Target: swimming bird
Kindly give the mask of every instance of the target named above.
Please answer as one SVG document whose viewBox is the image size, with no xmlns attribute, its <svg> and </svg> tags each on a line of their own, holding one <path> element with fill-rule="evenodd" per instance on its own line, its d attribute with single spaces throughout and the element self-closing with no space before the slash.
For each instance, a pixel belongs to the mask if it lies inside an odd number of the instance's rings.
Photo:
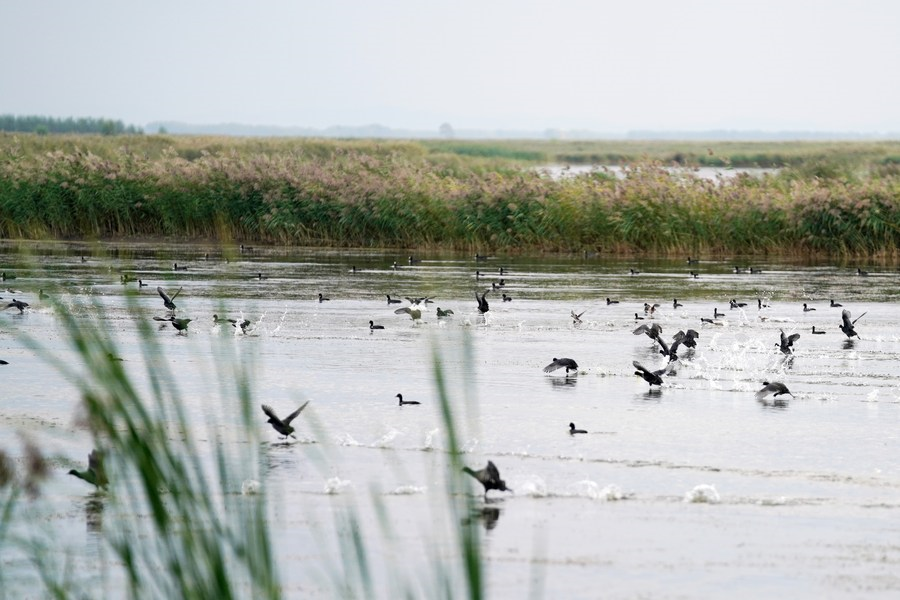
<svg viewBox="0 0 900 600">
<path fill-rule="evenodd" d="M 725 315 L 724 313 L 720 313 L 717 308 L 714 308 L 714 318 L 724 317 Z"/>
<path fill-rule="evenodd" d="M 569 427 L 569 432 L 571 435 L 578 434 L 586 434 L 587 432 L 586 430 L 580 429 L 576 429 L 574 423 L 570 422 Z"/>
<path fill-rule="evenodd" d="M 261 281 L 266 279 L 269 278 L 265 276 L 260 272 L 258 272 L 255 277 L 252 278 Z"/>
<path fill-rule="evenodd" d="M 179 266 L 177 263 L 173 263 L 173 270 L 176 271 L 184 271 L 188 270 L 188 266 Z"/>
<path fill-rule="evenodd" d="M 436 315 L 439 319 L 440 318 L 446 317 L 454 314 L 454 311 L 451 309 L 442 310 L 439 306 L 436 309 Z"/>
<path fill-rule="evenodd" d="M 738 308 L 742 308 L 746 306 L 746 303 L 741 302 L 737 302 L 736 299 L 731 299 L 730 302 L 730 307 L 731 309 Z"/>
<path fill-rule="evenodd" d="M 763 308 L 768 308 L 769 304 L 764 302 L 761 298 L 758 298 L 758 310 L 760 310 Z"/>
<path fill-rule="evenodd" d="M 240 246 L 240 253 L 250 253 L 254 251 L 255 249 L 254 247 L 246 246 L 242 244 Z"/>
<path fill-rule="evenodd" d="M 491 490 L 506 491 L 514 491 L 507 487 L 505 481 L 500 478 L 499 471 L 492 461 L 488 461 L 486 467 L 478 471 L 475 471 L 468 467 L 463 467 L 463 471 L 473 477 L 484 486 L 484 495 L 486 500 L 487 492 Z"/>
<path fill-rule="evenodd" d="M 387 299 L 387 303 L 388 305 L 398 303 L 402 303 L 402 301 L 398 299 L 393 299 L 389 296 L 391 295 L 386 295 Z"/>
<path fill-rule="evenodd" d="M 556 358 L 554 357 L 551 363 L 544 367 L 543 370 L 546 374 L 561 368 L 565 368 L 566 375 L 568 375 L 570 370 L 577 373 L 578 365 L 572 358 Z"/>
<path fill-rule="evenodd" d="M 3 281 L 7 280 L 16 279 L 16 275 L 15 275 L 11 273 L 2 272 L 1 274 L 0 272 L 0 280 L 4 280 Z"/>
<path fill-rule="evenodd" d="M 838 303 L 836 303 L 832 298 L 830 301 L 830 307 L 842 307 L 842 304 Z"/>
<path fill-rule="evenodd" d="M 502 301 L 505 302 L 510 302 L 512 301 L 512 297 L 504 293 L 503 295 L 502 293 Z"/>
<path fill-rule="evenodd" d="M 677 297 L 676 299 L 673 299 L 673 309 L 676 309 L 684 306 L 683 305 L 677 301 Z"/>
<path fill-rule="evenodd" d="M 867 313 L 865 312 L 855 319 L 851 321 L 850 319 L 851 315 L 850 311 L 845 308 L 842 312 L 842 323 L 839 328 L 850 338 L 854 336 L 859 337 L 854 328 L 855 323 Z"/>
<path fill-rule="evenodd" d="M 142 279 L 138 279 L 139 287 L 147 287 L 148 285 L 148 284 L 143 282 Z"/>
<path fill-rule="evenodd" d="M 751 274 L 760 274 L 763 272 L 762 269 L 761 269 L 750 267 L 749 271 L 750 271 Z"/>
<path fill-rule="evenodd" d="M 398 406 L 411 405 L 419 405 L 422 404 L 418 401 L 413 400 L 413 401 L 404 400 L 402 394 L 399 393 L 395 396 L 397 397 L 399 402 Z"/>
<path fill-rule="evenodd" d="M 7 305 L 4 309 L 5 310 L 9 308 L 17 308 L 20 312 L 20 314 L 24 313 L 24 309 L 30 306 L 28 303 L 13 298 Z"/>
<path fill-rule="evenodd" d="M 170 298 L 163 289 L 158 285 L 157 291 L 164 303 L 165 308 L 171 311 L 176 311 L 176 306 L 174 300 L 182 290 L 181 288 Z"/>
<path fill-rule="evenodd" d="M 642 377 L 650 386 L 656 385 L 661 387 L 663 381 L 661 376 L 669 374 L 674 367 L 675 363 L 670 361 L 665 368 L 654 371 L 651 371 L 647 369 L 635 360 L 632 365 L 637 369 L 634 373 L 634 375 Z"/>
<path fill-rule="evenodd" d="M 640 316 L 637 312 L 633 314 L 636 321 L 639 320 L 644 320 L 644 317 Z"/>
<path fill-rule="evenodd" d="M 803 311 L 805 312 L 809 312 L 814 311 L 817 309 L 813 307 L 808 307 L 807 303 L 803 303 Z"/>
<path fill-rule="evenodd" d="M 373 321 L 371 319 L 369 322 L 369 329 L 371 330 L 380 329 L 384 329 L 384 325 L 375 325 Z"/>
<path fill-rule="evenodd" d="M 216 314 L 213 315 L 214 320 L 214 324 L 218 324 L 229 323 L 233 325 L 236 324 L 236 321 L 237 320 L 225 317 L 220 317 Z"/>
<path fill-rule="evenodd" d="M 632 275 L 636 275 L 640 274 L 640 272 L 635 270 L 635 269 L 631 268 L 629 271 L 631 276 Z"/>
<path fill-rule="evenodd" d="M 642 333 L 646 334 L 650 338 L 656 340 L 663 331 L 661 326 L 656 323 L 651 324 L 642 324 L 632 331 L 634 335 L 639 335 Z"/>
<path fill-rule="evenodd" d="M 38 296 L 40 300 L 46 300 L 50 298 L 50 296 L 48 294 L 44 293 L 42 289 L 40 289 L 39 292 L 39 296 Z"/>
<path fill-rule="evenodd" d="M 580 313 L 575 313 L 574 310 L 570 310 L 570 315 L 573 320 L 573 325 L 581 325 L 582 323 L 581 316 L 587 311 L 585 310 Z"/>
<path fill-rule="evenodd" d="M 507 270 L 502 266 L 501 265 L 498 269 L 498 273 L 501 277 L 505 274 Z"/>
<path fill-rule="evenodd" d="M 175 318 L 173 315 L 170 320 L 174 328 L 178 330 L 179 334 L 187 332 L 188 326 L 192 319 L 188 318 Z"/>
<path fill-rule="evenodd" d="M 321 303 L 325 301 L 330 301 L 330 298 L 326 297 L 324 297 L 322 293 L 319 293 L 318 296 L 318 302 Z"/>
<path fill-rule="evenodd" d="M 474 257 L 475 261 L 484 261 L 490 258 L 486 255 L 481 255 L 477 253 L 476 253 Z"/>
<path fill-rule="evenodd" d="M 698 273 L 694 271 L 690 271 L 689 273 L 690 277 L 694 278 L 695 279 L 699 278 L 699 273 Z"/>
<path fill-rule="evenodd" d="M 785 354 L 789 354 L 793 353 L 792 346 L 793 348 L 793 343 L 797 341 L 800 337 L 800 333 L 795 333 L 788 336 L 781 329 L 780 338 L 780 342 L 777 344 L 780 348 L 781 352 Z"/>
<path fill-rule="evenodd" d="M 98 489 L 108 487 L 108 480 L 103 463 L 103 454 L 94 448 L 89 455 L 88 460 L 88 468 L 82 472 L 75 469 L 68 470 L 68 473 L 93 485 Z"/>
<path fill-rule="evenodd" d="M 476 300 L 478 304 L 477 308 L 480 313 L 484 314 L 489 311 L 489 305 L 486 299 L 486 295 L 489 291 L 485 291 L 479 299 L 477 292 L 475 294 Z"/>
<path fill-rule="evenodd" d="M 419 320 L 421 317 L 421 310 L 408 307 L 403 307 L 395 310 L 394 313 L 397 314 L 401 314 L 405 313 L 409 315 L 413 321 Z"/>
<path fill-rule="evenodd" d="M 687 258 L 687 264 L 697 264 L 699 263 L 699 259 L 692 259 L 689 255 Z"/>
<path fill-rule="evenodd" d="M 755 393 L 757 400 L 761 400 L 770 393 L 773 393 L 773 398 L 785 394 L 789 395 L 793 398 L 794 396 L 787 387 L 786 385 L 780 382 L 773 382 L 763 381 L 763 388 Z"/>
<path fill-rule="evenodd" d="M 736 264 L 733 268 L 733 272 L 736 274 L 740 274 L 744 272 L 745 271 L 738 266 Z"/>
<path fill-rule="evenodd" d="M 619 304 L 619 301 L 617 300 L 613 300 L 608 297 L 606 299 L 606 304 L 609 305 L 615 304 Z"/>
<path fill-rule="evenodd" d="M 261 405 L 262 410 L 269 418 L 267 422 L 271 424 L 274 429 L 285 439 L 289 437 L 293 437 L 297 439 L 293 434 L 296 429 L 290 424 L 305 408 L 309 403 L 308 400 L 296 410 L 283 419 L 280 419 L 269 405 Z"/>
<path fill-rule="evenodd" d="M 820 335 L 821 334 L 825 334 L 826 332 L 822 330 L 816 330 L 815 324 L 814 326 L 813 324 L 811 333 L 814 334 Z"/>
<path fill-rule="evenodd" d="M 860 276 L 868 276 L 869 274 L 869 272 L 862 270 L 858 267 L 857 268 L 857 275 Z"/>
<path fill-rule="evenodd" d="M 412 256 L 408 256 L 408 262 L 410 265 L 415 264 L 421 263 L 421 259 L 416 258 Z"/>
</svg>

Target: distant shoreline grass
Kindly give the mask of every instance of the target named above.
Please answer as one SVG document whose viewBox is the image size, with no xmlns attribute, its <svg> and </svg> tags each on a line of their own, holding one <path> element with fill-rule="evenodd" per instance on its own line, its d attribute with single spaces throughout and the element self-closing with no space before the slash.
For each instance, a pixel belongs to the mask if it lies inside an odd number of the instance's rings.
<svg viewBox="0 0 900 600">
<path fill-rule="evenodd" d="M 706 157 L 718 157 L 717 144 L 663 142 L 626 167 L 623 179 L 602 170 L 556 181 L 532 168 L 545 156 L 596 152 L 602 142 L 485 142 L 479 154 L 478 143 L 453 141 L 403 142 L 209 138 L 64 136 L 57 137 L 0 135 L 0 237 L 42 239 L 184 238 L 327 247 L 391 247 L 520 252 L 585 251 L 613 254 L 732 254 L 897 256 L 900 245 L 900 158 L 900 142 L 769 144 L 744 145 L 769 160 L 779 152 L 790 155 L 779 174 L 761 177 L 741 176 L 713 181 L 661 168 L 674 164 L 703 165 L 690 150 L 708 146 Z M 664 161 L 659 157 L 680 147 L 680 159 Z M 654 147 L 640 141 L 632 150 Z"/>
</svg>

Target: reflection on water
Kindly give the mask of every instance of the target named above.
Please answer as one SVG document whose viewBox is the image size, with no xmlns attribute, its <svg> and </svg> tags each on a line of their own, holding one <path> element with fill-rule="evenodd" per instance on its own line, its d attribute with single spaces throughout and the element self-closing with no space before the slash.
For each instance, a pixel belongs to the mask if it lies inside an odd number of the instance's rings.
<svg viewBox="0 0 900 600">
<path fill-rule="evenodd" d="M 866 265 L 870 277 L 848 279 L 856 265 L 758 260 L 762 273 L 734 272 L 733 265 L 751 262 L 740 257 L 710 258 L 608 259 L 598 255 L 512 256 L 476 262 L 471 256 L 423 253 L 421 263 L 407 264 L 408 252 L 258 248 L 252 254 L 201 245 L 29 245 L 30 256 L 3 251 L 24 244 L 0 245 L 0 259 L 30 306 L 24 313 L 0 312 L 0 359 L 7 360 L 0 406 L 0 448 L 13 449 L 16 431 L 27 431 L 71 457 L 81 457 L 93 446 L 87 432 L 68 428 L 79 397 L 71 383 L 33 354 L 20 335 L 32 335 L 74 366 L 56 311 L 63 310 L 113 335 L 116 354 L 141 391 L 152 385 L 146 372 L 159 360 L 176 370 L 187 419 L 202 440 L 211 415 L 220 418 L 224 440 L 243 438 L 222 397 L 221 355 L 231 353 L 252 373 L 253 400 L 284 410 L 310 400 L 310 409 L 296 419 L 301 443 L 280 444 L 260 412 L 260 479 L 278 529 L 275 552 L 287 589 L 297 589 L 339 553 L 310 531 L 316 527 L 330 531 L 342 503 L 367 507 L 373 488 L 396 491 L 378 496 L 385 514 L 363 514 L 368 539 L 380 539 L 382 517 L 395 524 L 394 548 L 372 556 L 375 573 L 430 569 L 423 544 L 443 548 L 449 545 L 438 507 L 447 495 L 448 445 L 432 372 L 432 352 L 440 354 L 466 463 L 494 461 L 514 492 L 502 497 L 503 527 L 493 497 L 471 516 L 490 531 L 488 587 L 513 597 L 524 596 L 536 527 L 547 531 L 545 578 L 549 597 L 576 596 L 593 583 L 591 566 L 604 567 L 604 591 L 612 597 L 734 594 L 728 583 L 741 578 L 779 543 L 765 586 L 747 580 L 747 598 L 782 590 L 794 596 L 852 597 L 862 581 L 889 597 L 897 585 L 876 577 L 885 567 L 872 557 L 895 555 L 895 533 L 883 524 L 897 520 L 900 468 L 896 424 L 900 419 L 900 289 L 895 265 Z M 116 531 L 117 513 L 100 498 L 85 503 L 57 476 L 47 484 L 42 501 L 62 543 L 79 550 L 85 521 L 90 532 Z M 674 369 L 657 388 L 634 374 L 633 360 L 654 371 L 668 364 L 656 341 L 632 334 L 645 303 L 661 307 L 638 323 L 658 323 L 667 345 L 678 330 L 700 330 L 696 348 L 681 349 Z M 163 310 L 155 286 L 179 290 L 177 317 L 194 319 L 186 337 L 166 323 L 156 335 L 160 353 L 146 357 L 137 344 L 137 320 L 150 321 Z M 395 314 L 385 297 L 432 297 L 454 316 L 438 319 L 434 304 L 420 304 L 421 320 Z M 829 307 L 830 297 L 867 318 L 855 324 L 861 338 L 849 340 L 834 330 L 842 310 Z M 784 381 L 796 395 L 793 400 L 754 400 L 763 381 Z M 578 375 L 544 374 L 546 360 L 563 352 L 579 363 Z M 488 291 L 489 313 L 480 315 L 474 298 L 499 281 L 501 264 L 508 303 Z M 715 486 L 718 503 L 684 502 L 685 491 Z M 213 323 L 213 313 L 253 321 L 248 333 Z M 803 333 L 787 355 L 778 348 L 780 330 Z M 563 425 L 571 421 L 610 435 L 571 436 Z M 748 304 L 709 323 L 701 322 L 734 299 Z M 853 573 L 846 588 L 833 586 L 832 574 L 851 563 Z M 408 410 L 395 406 L 398 390 L 423 403 Z M 472 361 L 460 358 L 463 336 L 471 337 Z M 224 443 L 221 448 L 238 461 L 246 447 Z M 832 335 L 806 335 L 815 324 Z M 372 336 L 369 320 L 386 327 Z M 60 304 L 39 298 L 41 288 Z M 572 312 L 591 319 L 573 324 Z M 190 270 L 173 272 L 174 261 Z M 757 311 L 757 297 L 770 306 Z M 123 272 L 136 280 L 122 285 Z"/>
</svg>

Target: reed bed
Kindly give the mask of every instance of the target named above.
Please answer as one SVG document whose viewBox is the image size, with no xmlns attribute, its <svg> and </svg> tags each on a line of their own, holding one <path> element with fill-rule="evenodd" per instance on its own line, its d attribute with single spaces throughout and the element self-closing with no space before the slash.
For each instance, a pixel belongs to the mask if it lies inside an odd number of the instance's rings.
<svg viewBox="0 0 900 600">
<path fill-rule="evenodd" d="M 859 255 L 896 254 L 900 244 L 900 174 L 889 156 L 863 170 L 845 154 L 845 160 L 815 158 L 774 175 L 704 179 L 684 170 L 674 173 L 655 161 L 637 162 L 617 178 L 602 170 L 575 177 L 557 179 L 513 161 L 431 153 L 417 143 L 243 141 L 230 148 L 228 140 L 207 138 L 161 147 L 158 154 L 123 146 L 113 150 L 107 141 L 68 146 L 74 139 L 66 137 L 56 149 L 44 149 L 45 137 L 16 146 L 8 140 L 0 157 L 0 236 L 11 238 L 110 238 L 134 236 L 250 240 L 260 243 L 344 247 L 395 247 L 506 251 L 594 251 L 614 253 L 741 253 Z M 141 139 L 143 146 L 163 145 L 168 138 Z"/>
</svg>

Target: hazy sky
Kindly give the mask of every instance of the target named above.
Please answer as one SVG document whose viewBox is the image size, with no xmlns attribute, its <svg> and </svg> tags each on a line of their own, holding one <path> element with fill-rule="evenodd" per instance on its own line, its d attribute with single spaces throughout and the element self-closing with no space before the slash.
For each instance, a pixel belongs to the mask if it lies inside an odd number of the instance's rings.
<svg viewBox="0 0 900 600">
<path fill-rule="evenodd" d="M 0 0 L 0 114 L 107 117 L 142 126 L 156 120 L 312 127 L 373 124 L 435 131 L 445 121 L 457 128 L 540 130 L 551 128 L 619 132 L 635 129 L 698 130 L 739 129 L 900 132 L 900 1 L 684 0 L 581 1 L 479 0 L 321 0 L 174 0 L 131 2 L 119 0 Z"/>
</svg>

